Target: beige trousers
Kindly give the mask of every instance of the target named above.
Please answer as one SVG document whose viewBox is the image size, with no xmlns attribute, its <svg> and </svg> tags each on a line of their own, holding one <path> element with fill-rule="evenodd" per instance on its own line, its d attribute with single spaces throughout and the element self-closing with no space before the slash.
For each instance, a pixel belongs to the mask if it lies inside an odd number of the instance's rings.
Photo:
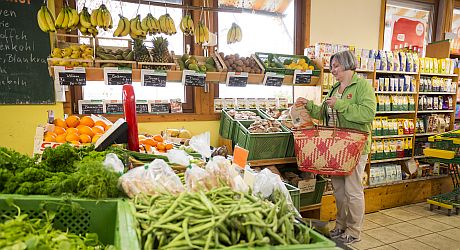
<svg viewBox="0 0 460 250">
<path fill-rule="evenodd" d="M 359 239 L 364 217 L 365 206 L 364 193 L 362 182 L 365 167 L 367 163 L 368 155 L 361 155 L 358 164 L 352 174 L 347 176 L 331 176 L 336 201 L 337 211 L 336 228 L 343 230 L 347 234 Z"/>
</svg>

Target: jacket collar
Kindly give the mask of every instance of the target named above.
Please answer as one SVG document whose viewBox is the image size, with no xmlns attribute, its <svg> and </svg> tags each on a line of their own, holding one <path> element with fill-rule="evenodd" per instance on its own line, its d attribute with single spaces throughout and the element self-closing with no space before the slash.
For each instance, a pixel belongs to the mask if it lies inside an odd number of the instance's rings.
<svg viewBox="0 0 460 250">
<path fill-rule="evenodd" d="M 351 84 L 348 86 L 351 86 L 357 83 L 358 79 L 358 76 L 356 72 L 355 71 L 352 77 Z M 333 88 L 334 88 L 338 87 L 341 83 L 340 82 L 336 82 L 333 86 Z"/>
</svg>

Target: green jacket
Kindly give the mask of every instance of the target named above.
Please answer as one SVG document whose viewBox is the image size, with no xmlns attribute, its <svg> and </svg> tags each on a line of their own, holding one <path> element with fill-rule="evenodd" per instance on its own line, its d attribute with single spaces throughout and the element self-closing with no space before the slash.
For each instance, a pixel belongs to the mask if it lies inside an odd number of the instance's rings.
<svg viewBox="0 0 460 250">
<path fill-rule="evenodd" d="M 368 140 L 363 150 L 363 154 L 370 154 L 371 137 L 372 123 L 376 113 L 376 99 L 373 86 L 364 79 L 359 77 L 356 73 L 354 73 L 351 84 L 347 86 L 342 94 L 342 98 L 337 100 L 333 108 L 334 110 L 338 112 L 338 126 L 346 128 L 351 128 L 361 130 L 369 133 Z M 328 118 L 326 108 L 324 108 L 321 115 L 321 106 L 316 105 L 310 100 L 306 105 L 307 110 L 314 119 L 322 119 L 326 125 Z M 339 88 L 340 82 L 336 82 L 327 96 L 332 96 Z"/>
</svg>

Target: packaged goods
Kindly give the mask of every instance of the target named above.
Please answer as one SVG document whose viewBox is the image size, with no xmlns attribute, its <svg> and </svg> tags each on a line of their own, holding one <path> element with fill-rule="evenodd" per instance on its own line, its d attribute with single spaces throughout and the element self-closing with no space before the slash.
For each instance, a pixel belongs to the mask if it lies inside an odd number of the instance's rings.
<svg viewBox="0 0 460 250">
<path fill-rule="evenodd" d="M 278 105 L 277 106 L 277 102 L 276 98 L 268 98 L 267 101 L 267 109 L 273 109 L 277 107 Z"/>
<path fill-rule="evenodd" d="M 405 52 L 401 52 L 400 54 L 401 58 L 401 71 L 412 72 L 413 72 L 413 62 L 412 53 L 408 53 L 406 54 Z"/>
<path fill-rule="evenodd" d="M 422 73 L 426 73 L 425 62 L 425 58 L 420 58 L 419 63 L 419 71 Z"/>
<path fill-rule="evenodd" d="M 266 109 L 267 107 L 267 99 L 265 98 L 257 98 L 257 108 L 262 109 Z"/>
<path fill-rule="evenodd" d="M 249 108 L 247 106 L 247 102 L 246 98 L 237 98 L 237 108 L 240 109 L 245 109 Z"/>
<path fill-rule="evenodd" d="M 235 109 L 236 107 L 236 99 L 234 98 L 226 98 L 224 99 L 225 105 L 225 109 Z"/>
<path fill-rule="evenodd" d="M 218 99 L 214 99 L 214 111 L 217 112 L 221 112 L 221 109 L 222 111 L 224 105 L 223 104 L 223 99 L 217 98 Z"/>
<path fill-rule="evenodd" d="M 278 102 L 279 104 L 278 108 L 283 109 L 287 109 L 288 107 L 288 99 L 286 98 L 279 98 Z"/>
<path fill-rule="evenodd" d="M 394 63 L 393 52 L 389 51 L 386 51 L 387 63 L 388 63 L 387 66 L 386 70 L 391 71 L 395 70 L 394 69 Z"/>
<path fill-rule="evenodd" d="M 255 98 L 247 98 L 247 107 L 250 109 L 254 109 L 258 108 L 257 99 Z"/>
<path fill-rule="evenodd" d="M 433 63 L 432 70 L 430 68 L 430 72 L 433 73 L 441 73 L 437 71 L 439 71 L 438 59 L 434 58 L 432 60 Z"/>
<path fill-rule="evenodd" d="M 420 70 L 421 72 L 420 68 L 420 64 L 421 62 L 419 60 L 418 55 L 417 53 L 413 53 L 412 56 L 413 68 L 412 72 L 418 72 Z"/>
<path fill-rule="evenodd" d="M 382 50 L 379 51 L 379 56 L 381 61 L 381 65 L 380 70 L 387 70 L 388 65 L 386 52 Z"/>
<path fill-rule="evenodd" d="M 401 71 L 400 62 L 399 53 L 397 51 L 393 51 L 393 69 L 391 70 L 396 71 Z"/>
</svg>

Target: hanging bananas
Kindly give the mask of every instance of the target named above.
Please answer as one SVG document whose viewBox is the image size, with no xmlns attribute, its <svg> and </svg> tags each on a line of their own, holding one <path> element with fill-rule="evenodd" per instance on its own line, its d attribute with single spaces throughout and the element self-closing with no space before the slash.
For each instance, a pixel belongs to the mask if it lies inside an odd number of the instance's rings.
<svg viewBox="0 0 460 250">
<path fill-rule="evenodd" d="M 227 34 L 227 44 L 233 44 L 231 43 L 241 42 L 242 38 L 242 31 L 240 27 L 240 26 L 235 23 L 233 23 Z"/>
<path fill-rule="evenodd" d="M 195 28 L 195 41 L 197 44 L 201 44 L 209 41 L 209 32 L 208 28 L 204 25 L 204 23 L 200 21 L 201 22 L 196 23 Z"/>
<path fill-rule="evenodd" d="M 180 24 L 180 28 L 181 30 L 186 36 L 191 35 L 191 36 L 194 35 L 194 24 L 192 19 L 190 15 L 191 14 L 188 14 L 182 18 Z"/>
<path fill-rule="evenodd" d="M 140 19 L 140 15 L 137 15 L 136 17 L 130 20 L 130 29 L 129 33 L 131 37 L 131 38 L 136 39 L 144 40 L 145 39 L 147 35 L 147 31 L 143 30 L 142 27 Z"/>
<path fill-rule="evenodd" d="M 160 28 L 161 32 L 167 35 L 172 35 L 177 33 L 177 32 L 174 21 L 170 16 L 169 14 L 165 14 L 161 16 L 160 16 L 158 20 L 159 20 Z"/>
<path fill-rule="evenodd" d="M 37 21 L 40 29 L 44 32 L 54 32 L 56 31 L 55 26 L 55 21 L 53 16 L 45 4 L 43 4 L 40 9 L 37 13 Z"/>
<path fill-rule="evenodd" d="M 91 13 L 90 17 L 90 21 L 92 26 L 102 28 L 106 31 L 114 26 L 113 25 L 113 21 L 110 12 L 104 4 L 100 4 L 102 5 L 97 9 L 94 9 Z"/>
<path fill-rule="evenodd" d="M 141 24 L 141 26 L 142 30 L 147 31 L 149 35 L 153 35 L 161 33 L 160 32 L 160 25 L 158 20 L 150 13 L 149 13 L 142 19 Z"/>
<path fill-rule="evenodd" d="M 121 15 L 119 15 L 120 18 L 116 29 L 115 30 L 113 34 L 114 37 L 123 37 L 129 34 L 130 32 L 130 23 L 129 19 Z"/>
<path fill-rule="evenodd" d="M 62 8 L 55 21 L 55 28 L 57 29 L 70 30 L 75 30 L 77 27 L 79 23 L 79 16 L 77 11 L 73 8 L 66 6 Z"/>
<path fill-rule="evenodd" d="M 96 26 L 93 26 L 91 22 L 91 16 L 89 12 L 88 11 L 87 7 L 83 7 L 79 15 L 80 22 L 79 23 L 78 28 L 83 35 L 91 35 L 95 37 L 98 33 Z"/>
</svg>

